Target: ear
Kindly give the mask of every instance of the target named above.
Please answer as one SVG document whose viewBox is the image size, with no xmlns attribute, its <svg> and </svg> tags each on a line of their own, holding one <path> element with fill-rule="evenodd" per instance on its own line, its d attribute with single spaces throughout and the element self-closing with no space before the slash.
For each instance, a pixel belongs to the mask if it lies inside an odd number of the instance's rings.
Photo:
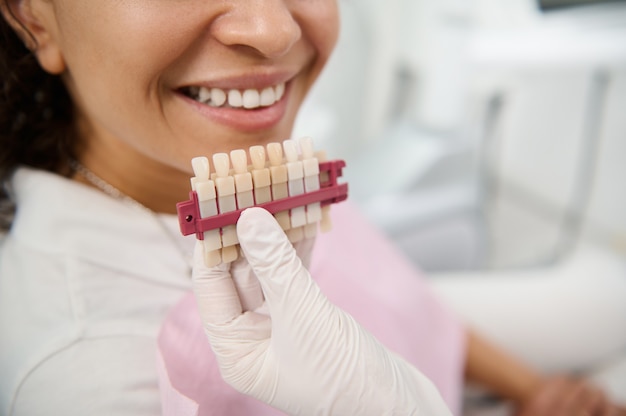
<svg viewBox="0 0 626 416">
<path fill-rule="evenodd" d="M 65 63 L 62 52 L 57 40 L 57 23 L 53 3 L 45 0 L 9 0 L 0 2 L 0 7 L 4 18 L 11 26 L 22 40 L 27 48 L 34 52 L 41 67 L 46 71 L 53 74 L 60 74 L 65 71 Z"/>
</svg>

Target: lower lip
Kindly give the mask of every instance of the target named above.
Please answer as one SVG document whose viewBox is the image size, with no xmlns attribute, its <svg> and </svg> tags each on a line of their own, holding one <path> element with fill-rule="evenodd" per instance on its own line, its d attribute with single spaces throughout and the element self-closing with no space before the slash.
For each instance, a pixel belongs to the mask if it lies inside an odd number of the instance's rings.
<svg viewBox="0 0 626 416">
<path fill-rule="evenodd" d="M 200 103 L 181 93 L 176 93 L 182 98 L 203 116 L 213 121 L 218 123 L 240 131 L 248 132 L 271 128 L 277 125 L 283 118 L 286 112 L 287 106 L 287 100 L 289 89 L 289 85 L 287 83 L 283 97 L 277 102 L 270 106 L 253 109 L 218 107 L 213 107 Z"/>
</svg>

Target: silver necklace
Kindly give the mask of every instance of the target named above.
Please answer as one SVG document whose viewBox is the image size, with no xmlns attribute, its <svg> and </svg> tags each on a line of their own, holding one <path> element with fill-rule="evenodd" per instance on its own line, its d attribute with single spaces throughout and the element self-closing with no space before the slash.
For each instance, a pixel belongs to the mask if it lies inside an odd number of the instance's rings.
<svg viewBox="0 0 626 416">
<path fill-rule="evenodd" d="M 91 184 L 106 194 L 150 215 L 169 240 L 179 254 L 187 268 L 187 275 L 191 278 L 192 264 L 191 254 L 180 244 L 180 240 L 164 222 L 160 216 L 154 211 L 124 193 L 100 177 L 76 160 L 70 160 L 70 166 L 73 171 L 79 174 Z"/>
</svg>

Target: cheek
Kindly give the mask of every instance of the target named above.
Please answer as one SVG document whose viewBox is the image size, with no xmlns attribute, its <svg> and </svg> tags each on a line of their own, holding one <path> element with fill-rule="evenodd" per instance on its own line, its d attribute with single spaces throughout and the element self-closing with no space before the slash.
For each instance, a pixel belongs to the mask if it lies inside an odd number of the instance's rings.
<svg viewBox="0 0 626 416">
<path fill-rule="evenodd" d="M 187 48 L 195 35 L 192 31 L 201 30 L 195 21 L 190 21 L 195 15 L 182 7 L 173 10 L 174 1 L 167 1 L 151 7 L 138 7 L 149 0 L 134 0 L 130 2 L 104 1 L 95 6 L 90 2 L 75 3 L 73 8 L 66 13 L 59 14 L 62 22 L 65 59 L 69 70 L 65 77 L 66 82 L 78 105 L 90 122 L 105 125 L 112 129 L 129 123 L 124 117 L 131 112 L 138 119 L 154 116 L 149 112 L 159 105 L 164 86 L 163 75 L 167 69 Z M 186 5 L 193 2 L 180 2 Z"/>
<path fill-rule="evenodd" d="M 299 1 L 300 9 L 296 19 L 299 20 L 303 30 L 303 34 L 314 47 L 322 64 L 327 61 L 337 42 L 339 31 L 339 11 L 335 0 L 308 0 L 303 1 Z"/>
<path fill-rule="evenodd" d="M 319 76 L 329 59 L 335 47 L 338 40 L 339 30 L 339 15 L 335 1 L 324 0 L 307 2 L 314 6 L 314 10 L 310 9 L 304 20 L 302 20 L 303 33 L 314 48 L 317 56 L 315 61 L 310 71 L 310 77 L 305 90 L 306 95 Z M 318 3 L 320 7 L 315 7 Z"/>
<path fill-rule="evenodd" d="M 140 75 L 145 78 L 157 73 L 176 59 L 186 45 L 185 40 L 194 24 L 188 21 L 195 16 L 183 7 L 174 8 L 174 2 L 164 2 L 157 5 L 147 5 L 149 0 L 100 2 L 96 5 L 82 0 L 71 0 L 72 6 L 59 15 L 60 26 L 65 31 L 62 33 L 63 47 L 71 71 L 73 67 L 84 72 L 89 71 L 102 72 L 103 68 L 110 73 L 127 73 L 121 82 L 131 74 Z M 192 2 L 184 2 L 180 4 L 187 6 Z"/>
</svg>

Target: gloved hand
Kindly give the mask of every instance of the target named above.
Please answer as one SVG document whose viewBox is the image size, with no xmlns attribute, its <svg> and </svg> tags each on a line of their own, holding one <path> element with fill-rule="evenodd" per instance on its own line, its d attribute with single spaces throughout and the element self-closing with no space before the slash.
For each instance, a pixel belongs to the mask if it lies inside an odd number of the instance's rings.
<svg viewBox="0 0 626 416">
<path fill-rule="evenodd" d="M 250 268 L 241 262 L 231 267 L 225 264 L 210 269 L 204 266 L 201 249 L 196 249 L 193 278 L 194 288 L 205 330 L 220 367 L 222 377 L 235 388 L 291 415 L 450 415 L 449 411 L 432 383 L 415 368 L 384 347 L 349 315 L 328 301 L 314 282 L 280 227 L 268 212 L 259 208 L 250 208 L 242 213 L 236 228 L 242 250 Z M 265 299 L 257 310 L 244 310 L 240 296 L 242 279 L 250 284 L 254 299 L 254 285 L 247 276 L 241 279 L 231 274 L 254 272 Z"/>
</svg>

